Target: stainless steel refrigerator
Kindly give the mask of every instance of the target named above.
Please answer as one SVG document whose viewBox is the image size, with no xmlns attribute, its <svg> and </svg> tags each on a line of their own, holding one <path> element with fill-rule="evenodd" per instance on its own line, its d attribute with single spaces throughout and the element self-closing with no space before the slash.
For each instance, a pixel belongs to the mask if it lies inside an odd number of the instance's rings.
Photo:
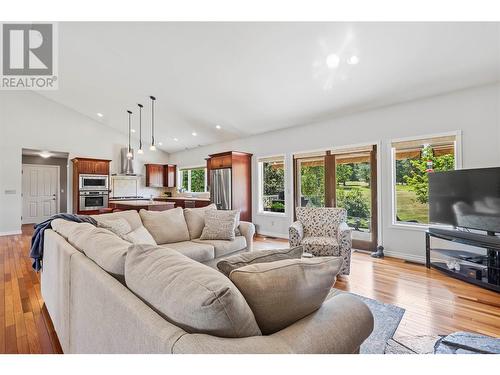
<svg viewBox="0 0 500 375">
<path fill-rule="evenodd" d="M 217 209 L 224 210 L 232 210 L 232 179 L 231 174 L 232 170 L 229 168 L 225 168 L 223 169 L 215 169 L 210 171 L 210 196 L 211 202 L 216 204 Z"/>
</svg>

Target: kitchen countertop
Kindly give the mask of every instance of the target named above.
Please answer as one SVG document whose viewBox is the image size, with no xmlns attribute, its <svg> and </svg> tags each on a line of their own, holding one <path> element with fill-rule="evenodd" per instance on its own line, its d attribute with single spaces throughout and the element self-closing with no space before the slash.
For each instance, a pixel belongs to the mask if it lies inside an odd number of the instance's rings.
<svg viewBox="0 0 500 375">
<path fill-rule="evenodd" d="M 170 203 L 168 202 L 155 201 L 145 200 L 129 200 L 123 201 L 117 200 L 115 201 L 109 201 L 115 205 L 117 205 L 121 204 L 125 206 L 150 206 L 163 205 L 167 205 Z"/>
<path fill-rule="evenodd" d="M 210 200 L 210 198 L 206 198 L 188 197 L 168 197 L 163 196 L 154 198 L 156 200 L 180 200 L 199 201 L 205 201 L 209 202 Z"/>
</svg>

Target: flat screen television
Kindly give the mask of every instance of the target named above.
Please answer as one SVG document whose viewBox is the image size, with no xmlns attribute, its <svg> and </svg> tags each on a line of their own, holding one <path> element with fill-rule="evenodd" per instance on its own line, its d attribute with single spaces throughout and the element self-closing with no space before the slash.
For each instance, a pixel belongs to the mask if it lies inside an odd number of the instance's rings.
<svg viewBox="0 0 500 375">
<path fill-rule="evenodd" d="M 429 221 L 434 224 L 443 224 L 452 226 L 492 232 L 500 232 L 500 168 L 481 168 L 429 173 Z"/>
</svg>

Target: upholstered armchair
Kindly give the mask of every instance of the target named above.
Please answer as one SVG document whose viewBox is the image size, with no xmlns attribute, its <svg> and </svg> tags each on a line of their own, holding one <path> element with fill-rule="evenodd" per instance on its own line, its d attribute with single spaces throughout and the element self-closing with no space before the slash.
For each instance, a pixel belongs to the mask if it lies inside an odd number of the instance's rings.
<svg viewBox="0 0 500 375">
<path fill-rule="evenodd" d="M 347 276 L 350 272 L 350 263 L 352 242 L 351 231 L 346 222 L 347 216 L 346 210 L 342 208 L 326 208 L 296 207 L 296 213 L 297 221 L 292 224 L 289 229 L 289 238 L 290 246 L 294 246 L 303 245 L 304 251 L 316 256 L 339 256 L 343 258 L 344 262 L 341 270 L 339 274 Z"/>
</svg>

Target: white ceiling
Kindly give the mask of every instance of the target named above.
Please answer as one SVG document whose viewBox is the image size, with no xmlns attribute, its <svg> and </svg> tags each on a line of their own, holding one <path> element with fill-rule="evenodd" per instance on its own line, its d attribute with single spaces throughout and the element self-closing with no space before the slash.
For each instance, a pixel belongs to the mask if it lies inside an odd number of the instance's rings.
<svg viewBox="0 0 500 375">
<path fill-rule="evenodd" d="M 500 80 L 500 23 L 59 23 L 59 90 L 42 94 L 122 132 L 127 132 L 127 109 L 136 112 L 138 102 L 144 104 L 143 138 L 146 143 L 150 141 L 150 110 L 149 95 L 156 95 L 156 140 L 163 143 L 162 149 L 170 152 L 312 122 L 341 114 L 496 81 Z M 336 69 L 326 67 L 326 58 L 331 52 L 341 56 L 340 66 Z M 344 63 L 353 54 L 359 56 L 360 63 L 354 66 Z M 103 119 L 97 118 L 96 112 L 104 113 Z M 136 116 L 133 127 L 138 130 Z M 218 123 L 222 130 L 214 129 Z M 199 136 L 190 135 L 194 130 Z"/>
</svg>

